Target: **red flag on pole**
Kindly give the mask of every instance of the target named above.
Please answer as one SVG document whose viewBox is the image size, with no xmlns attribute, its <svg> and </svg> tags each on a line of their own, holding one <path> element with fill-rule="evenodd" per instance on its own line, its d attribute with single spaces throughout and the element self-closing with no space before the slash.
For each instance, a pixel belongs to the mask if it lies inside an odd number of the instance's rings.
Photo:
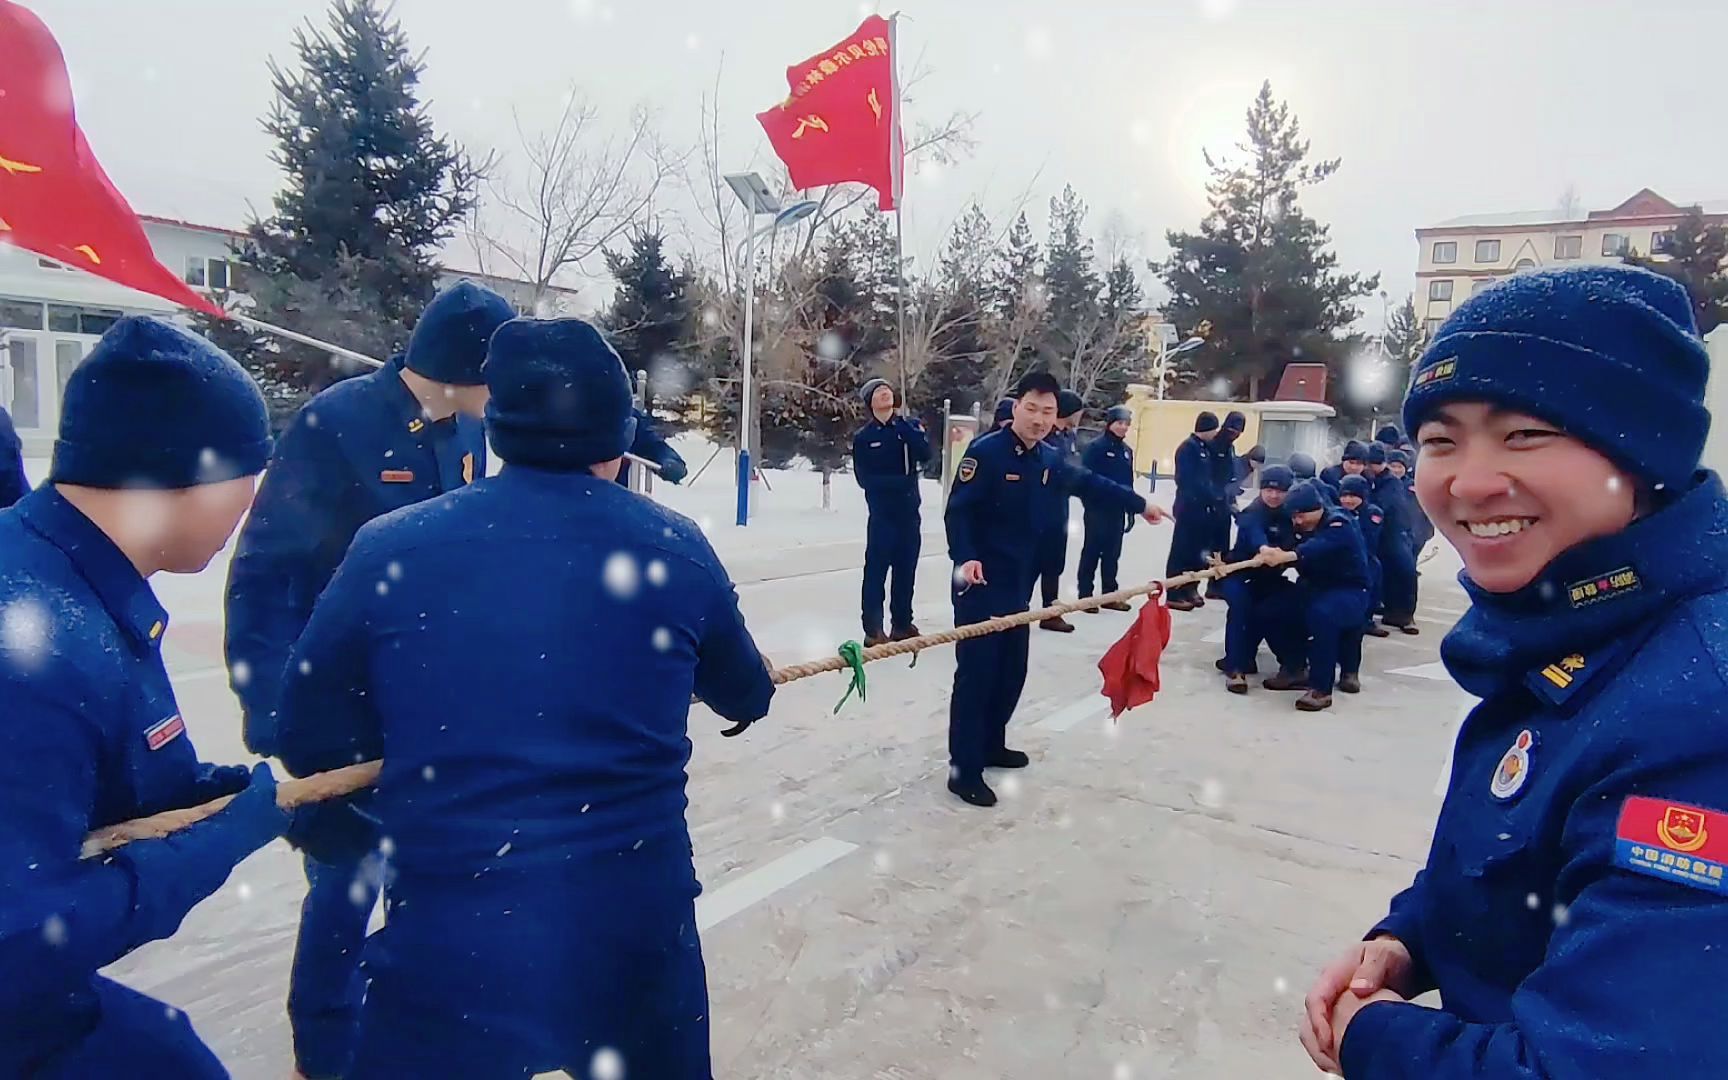
<svg viewBox="0 0 1728 1080">
<path fill-rule="evenodd" d="M 878 190 L 880 210 L 897 208 L 900 152 L 898 98 L 892 49 L 894 31 L 888 20 L 873 14 L 854 33 L 831 48 L 786 69 L 790 93 L 781 104 L 757 115 L 776 153 L 788 168 L 793 184 L 800 189 L 845 182 L 862 182 Z"/>
<path fill-rule="evenodd" d="M 115 282 L 221 318 L 223 311 L 158 262 L 136 215 L 105 174 L 77 125 L 68 74 L 58 45 L 39 17 L 10 0 L 0 0 L 0 240 Z"/>
<path fill-rule="evenodd" d="M 1170 612 L 1159 596 L 1152 596 L 1143 605 L 1134 623 L 1123 637 L 1109 649 L 1099 663 L 1104 682 L 1103 694 L 1110 699 L 1112 717 L 1150 701 L 1161 688 L 1160 664 L 1162 652 L 1170 640 L 1173 627 Z"/>
</svg>

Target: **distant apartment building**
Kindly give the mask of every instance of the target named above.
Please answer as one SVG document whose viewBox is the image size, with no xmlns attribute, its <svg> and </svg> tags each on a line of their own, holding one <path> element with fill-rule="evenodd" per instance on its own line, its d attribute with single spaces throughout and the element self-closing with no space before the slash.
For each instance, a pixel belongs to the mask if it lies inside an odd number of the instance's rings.
<svg viewBox="0 0 1728 1080">
<path fill-rule="evenodd" d="M 1557 210 L 1530 211 L 1457 217 L 1416 231 L 1420 246 L 1415 307 L 1430 335 L 1463 300 L 1499 280 L 1524 270 L 1589 263 L 1618 263 L 1630 252 L 1662 258 L 1672 229 L 1690 209 L 1699 209 L 1711 223 L 1728 221 L 1728 199 L 1689 205 L 1676 204 L 1646 188 L 1612 209 L 1567 214 Z"/>
<path fill-rule="evenodd" d="M 15 247 L 0 244 L 0 404 L 8 409 L 29 453 L 46 453 L 58 428 L 61 396 L 71 374 L 103 332 L 119 318 L 133 313 L 180 317 L 184 312 L 170 303 L 70 268 Z M 141 220 L 158 260 L 199 291 L 244 291 L 239 267 L 231 262 L 233 247 L 244 235 L 234 230 L 142 214 Z M 440 272 L 440 286 L 465 277 L 493 287 L 523 311 L 531 306 L 534 288 L 523 281 L 472 271 L 447 269 Z M 576 292 L 558 288 L 559 307 L 573 305 Z"/>
</svg>

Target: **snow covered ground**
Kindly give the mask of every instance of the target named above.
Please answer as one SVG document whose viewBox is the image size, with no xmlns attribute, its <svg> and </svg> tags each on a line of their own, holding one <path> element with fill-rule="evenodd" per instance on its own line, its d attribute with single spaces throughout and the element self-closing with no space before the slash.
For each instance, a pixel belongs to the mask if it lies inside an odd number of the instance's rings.
<svg viewBox="0 0 1728 1080">
<path fill-rule="evenodd" d="M 1222 604 L 1179 616 L 1159 700 L 1108 725 L 1095 664 L 1130 616 L 1077 614 L 1075 635 L 1034 632 L 1031 675 L 1010 739 L 1035 761 L 1023 774 L 999 774 L 1004 804 L 989 812 L 961 806 L 943 790 L 951 649 L 870 667 L 870 699 L 833 714 L 843 681 L 825 676 L 783 687 L 769 718 L 740 739 L 721 740 L 717 717 L 694 709 L 690 792 L 718 1076 L 881 1080 L 1023 1078 L 1305 1077 L 1316 1075 L 1295 1040 L 1301 997 L 1317 967 L 1370 926 L 1422 859 L 1438 797 L 1435 789 L 1465 697 L 1436 669 L 1438 639 L 1465 605 L 1450 550 L 1425 567 L 1423 636 L 1368 641 L 1363 693 L 1316 717 L 1294 712 L 1291 694 L 1226 695 L 1212 667 L 1222 640 Z M 183 1008 L 239 1080 L 283 1080 L 291 1069 L 283 1002 L 302 886 L 298 859 L 280 842 L 255 855 L 167 941 L 147 946 L 113 967 L 112 975 Z M 733 527 L 729 451 L 692 488 L 657 488 L 664 501 L 708 523 L 763 649 L 781 664 L 822 656 L 857 635 L 863 502 L 849 475 L 835 477 L 833 511 L 821 511 L 818 476 L 771 472 L 755 524 Z M 199 576 L 156 579 L 174 619 L 164 647 L 189 729 L 206 760 L 242 761 L 238 712 L 221 668 L 221 595 L 226 557 Z M 916 612 L 925 630 L 951 625 L 936 487 L 930 486 Z M 1169 532 L 1140 525 L 1128 536 L 1124 581 L 1160 576 Z"/>
</svg>

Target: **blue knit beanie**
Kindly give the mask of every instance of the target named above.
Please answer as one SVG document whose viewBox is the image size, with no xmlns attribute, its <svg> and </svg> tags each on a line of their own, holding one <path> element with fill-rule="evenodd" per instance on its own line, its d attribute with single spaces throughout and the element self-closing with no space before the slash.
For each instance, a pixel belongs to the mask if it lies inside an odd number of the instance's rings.
<svg viewBox="0 0 1728 1080">
<path fill-rule="evenodd" d="M 1196 418 L 1194 429 L 1195 433 L 1203 433 L 1215 430 L 1220 427 L 1218 417 L 1210 411 L 1202 411 Z"/>
<path fill-rule="evenodd" d="M 491 395 L 486 410 L 487 431 L 493 447 L 507 463 L 572 472 L 621 457 L 631 446 L 636 427 L 629 377 L 619 356 L 593 326 L 580 319 L 539 320 L 518 318 L 503 324 L 492 337 L 483 372 Z"/>
<path fill-rule="evenodd" d="M 1018 400 L 1010 396 L 1000 399 L 995 409 L 994 418 L 997 425 L 1012 419 L 1014 409 Z"/>
<path fill-rule="evenodd" d="M 1347 442 L 1341 456 L 1341 461 L 1354 461 L 1365 462 L 1367 455 L 1367 449 L 1362 442 L 1352 439 Z"/>
<path fill-rule="evenodd" d="M 232 358 L 206 340 L 158 318 L 130 316 L 115 322 L 72 374 L 63 395 L 59 433 L 53 451 L 49 482 L 105 489 L 134 488 L 173 490 L 253 475 L 263 471 L 271 451 L 267 408 L 256 383 Z"/>
<path fill-rule="evenodd" d="M 1487 401 L 1541 417 L 1615 461 L 1621 468 L 1660 485 L 1683 487 L 1698 466 L 1711 420 L 1703 402 L 1709 364 L 1685 288 L 1664 276 L 1627 266 L 1591 266 L 1521 274 L 1466 301 L 1442 326 L 1421 359 L 1404 406 L 1405 427 L 1413 432 L 1444 403 L 1465 400 Z"/>
<path fill-rule="evenodd" d="M 1387 446 L 1377 441 L 1368 446 L 1366 450 L 1366 464 L 1371 465 L 1384 465 L 1387 460 Z"/>
<path fill-rule="evenodd" d="M 1058 393 L 1058 417 L 1066 419 L 1084 410 L 1084 400 L 1076 391 L 1064 389 Z"/>
<path fill-rule="evenodd" d="M 1322 510 L 1327 503 L 1317 482 L 1309 480 L 1298 484 L 1290 491 L 1284 505 L 1285 510 L 1292 514 Z"/>
<path fill-rule="evenodd" d="M 1377 432 L 1374 440 L 1390 448 L 1395 448 L 1403 444 L 1404 440 L 1403 435 L 1395 425 L 1384 425 Z"/>
<path fill-rule="evenodd" d="M 1280 465 L 1273 465 L 1262 469 L 1259 484 L 1260 489 L 1274 489 L 1288 492 L 1294 484 L 1294 476 L 1288 467 Z"/>
<path fill-rule="evenodd" d="M 1387 465 L 1401 464 L 1408 470 L 1412 465 L 1411 455 L 1400 449 L 1387 450 L 1385 456 Z"/>
<path fill-rule="evenodd" d="M 1134 418 L 1133 410 L 1128 405 L 1116 405 L 1108 409 L 1106 413 L 1106 423 L 1125 422 L 1132 422 Z"/>
<path fill-rule="evenodd" d="M 515 317 L 515 312 L 504 298 L 491 290 L 464 280 L 440 292 L 425 309 L 415 326 L 406 351 L 405 364 L 407 369 L 435 382 L 458 386 L 476 386 L 484 382 L 482 366 L 487 357 L 488 342 L 499 326 Z"/>
<path fill-rule="evenodd" d="M 872 398 L 876 390 L 885 386 L 893 388 L 887 379 L 875 377 L 868 380 L 860 387 L 859 398 L 866 408 L 870 407 Z"/>
<path fill-rule="evenodd" d="M 1370 498 L 1372 489 L 1369 479 L 1363 475 L 1347 475 L 1342 477 L 1339 486 L 1339 495 L 1354 495 L 1366 500 Z"/>
<path fill-rule="evenodd" d="M 1288 456 L 1287 463 L 1294 476 L 1300 479 L 1307 479 L 1315 477 L 1317 470 L 1316 463 L 1312 456 L 1302 452 L 1295 452 Z"/>
</svg>

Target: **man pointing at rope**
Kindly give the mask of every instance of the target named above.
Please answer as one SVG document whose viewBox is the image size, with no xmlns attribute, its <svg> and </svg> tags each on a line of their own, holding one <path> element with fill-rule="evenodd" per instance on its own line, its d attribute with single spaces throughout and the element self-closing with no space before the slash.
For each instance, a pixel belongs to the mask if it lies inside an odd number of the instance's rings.
<svg viewBox="0 0 1728 1080">
<path fill-rule="evenodd" d="M 956 626 L 1026 611 L 1038 569 L 1039 544 L 1053 530 L 1066 528 L 1067 497 L 1077 494 L 1087 506 L 1140 515 L 1153 524 L 1164 520 L 1164 512 L 1130 489 L 1065 461 L 1060 453 L 1042 442 L 1056 420 L 1060 387 L 1053 375 L 1035 371 L 1021 380 L 1010 426 L 975 439 L 960 464 L 945 515 L 949 549 L 955 564 L 953 595 Z M 949 726 L 950 791 L 972 806 L 990 807 L 998 800 L 983 778 L 984 768 L 1023 768 L 1030 762 L 1026 754 L 1006 747 L 1005 730 L 1022 692 L 1027 668 L 1029 628 L 1022 626 L 958 642 Z"/>
</svg>

